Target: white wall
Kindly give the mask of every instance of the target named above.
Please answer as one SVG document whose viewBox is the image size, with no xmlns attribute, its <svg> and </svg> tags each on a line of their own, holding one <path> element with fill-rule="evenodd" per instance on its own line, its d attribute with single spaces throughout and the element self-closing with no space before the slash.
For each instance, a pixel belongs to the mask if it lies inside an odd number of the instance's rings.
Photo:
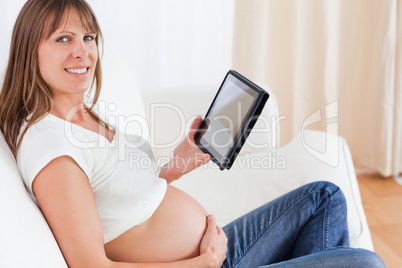
<svg viewBox="0 0 402 268">
<path fill-rule="evenodd" d="M 116 57 L 121 57 L 128 65 L 133 76 L 142 90 L 150 90 L 161 87 L 214 84 L 219 84 L 228 70 L 232 65 L 232 46 L 234 1 L 230 0 L 168 0 L 120 0 L 116 1 L 100 0 L 88 0 L 98 17 L 105 39 L 105 53 L 112 53 Z M 20 9 L 25 1 L 19 0 L 1 0 L 0 5 L 0 70 L 4 69 L 7 64 L 9 44 L 13 25 Z"/>
<path fill-rule="evenodd" d="M 8 60 L 10 43 L 13 26 L 16 19 L 20 10 L 25 2 L 24 0 L 0 0 L 0 59 L 0 71 L 4 70 L 6 66 Z"/>
</svg>

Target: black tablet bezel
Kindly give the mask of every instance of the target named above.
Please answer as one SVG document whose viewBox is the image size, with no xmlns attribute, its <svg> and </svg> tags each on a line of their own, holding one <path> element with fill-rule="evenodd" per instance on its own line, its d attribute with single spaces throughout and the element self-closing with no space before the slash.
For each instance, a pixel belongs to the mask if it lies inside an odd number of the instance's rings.
<svg viewBox="0 0 402 268">
<path fill-rule="evenodd" d="M 195 135 L 195 143 L 203 152 L 209 154 L 214 162 L 218 165 L 221 170 L 228 169 L 232 166 L 237 156 L 240 151 L 259 116 L 269 96 L 269 94 L 263 89 L 240 74 L 233 70 L 230 70 L 226 75 L 221 85 L 200 126 Z M 244 118 L 237 132 L 234 136 L 233 142 L 230 146 L 226 156 L 223 156 L 215 150 L 211 144 L 205 145 L 201 144 L 201 139 L 204 132 L 206 131 L 211 111 L 216 103 L 220 93 L 229 75 L 231 75 L 248 88 L 252 90 L 253 94 L 247 93 L 251 95 L 254 99 L 247 114 Z"/>
</svg>

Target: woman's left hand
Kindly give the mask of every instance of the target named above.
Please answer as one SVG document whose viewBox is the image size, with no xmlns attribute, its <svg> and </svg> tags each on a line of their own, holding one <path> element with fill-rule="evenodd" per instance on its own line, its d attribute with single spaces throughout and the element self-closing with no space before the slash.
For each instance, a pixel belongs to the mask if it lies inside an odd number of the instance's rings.
<svg viewBox="0 0 402 268">
<path fill-rule="evenodd" d="M 202 121 L 202 116 L 197 116 L 193 122 L 190 130 L 183 141 L 176 147 L 173 153 L 173 157 L 170 162 L 166 164 L 161 168 L 160 177 L 166 179 L 169 183 L 192 171 L 200 166 L 209 162 L 211 158 L 210 154 L 206 154 L 199 149 L 194 140 L 194 136 L 200 125 Z"/>
</svg>

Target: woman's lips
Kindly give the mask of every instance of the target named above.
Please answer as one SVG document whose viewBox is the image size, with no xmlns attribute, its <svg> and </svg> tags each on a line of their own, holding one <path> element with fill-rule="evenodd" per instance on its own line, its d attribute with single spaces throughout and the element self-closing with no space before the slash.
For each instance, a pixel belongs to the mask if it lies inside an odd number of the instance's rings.
<svg viewBox="0 0 402 268">
<path fill-rule="evenodd" d="M 65 69 L 68 73 L 75 74 L 82 74 L 87 72 L 89 68 L 90 67 L 84 67 L 82 68 L 65 68 Z"/>
<path fill-rule="evenodd" d="M 69 74 L 72 75 L 77 78 L 86 78 L 88 75 L 89 67 L 80 67 L 78 68 L 67 68 L 63 69 Z"/>
</svg>

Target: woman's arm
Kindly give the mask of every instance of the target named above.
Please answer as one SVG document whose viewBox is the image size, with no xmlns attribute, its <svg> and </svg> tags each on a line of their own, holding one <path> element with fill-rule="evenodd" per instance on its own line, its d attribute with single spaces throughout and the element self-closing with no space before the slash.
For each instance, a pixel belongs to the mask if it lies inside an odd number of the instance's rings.
<svg viewBox="0 0 402 268">
<path fill-rule="evenodd" d="M 168 183 L 178 179 L 182 176 L 203 165 L 209 162 L 211 158 L 210 155 L 206 154 L 201 150 L 198 147 L 195 143 L 194 138 L 196 132 L 202 121 L 202 116 L 197 116 L 194 120 L 191 127 L 189 132 L 185 138 L 174 150 L 172 159 L 166 164 L 162 167 L 160 172 L 159 177 L 166 179 Z"/>
<path fill-rule="evenodd" d="M 223 232 L 215 228 L 215 234 L 211 231 L 214 226 L 214 222 L 211 222 L 211 227 L 204 237 L 205 242 L 202 249 L 202 255 L 196 258 L 187 260 L 180 262 L 161 264 L 127 264 L 113 262 L 108 259 L 104 248 L 102 227 L 91 186 L 87 177 L 85 174 L 71 157 L 67 156 L 63 156 L 55 159 L 42 169 L 33 182 L 33 190 L 41 207 L 43 213 L 53 233 L 69 267 L 166 267 L 218 267 L 222 262 L 223 244 L 225 238 Z"/>
</svg>

